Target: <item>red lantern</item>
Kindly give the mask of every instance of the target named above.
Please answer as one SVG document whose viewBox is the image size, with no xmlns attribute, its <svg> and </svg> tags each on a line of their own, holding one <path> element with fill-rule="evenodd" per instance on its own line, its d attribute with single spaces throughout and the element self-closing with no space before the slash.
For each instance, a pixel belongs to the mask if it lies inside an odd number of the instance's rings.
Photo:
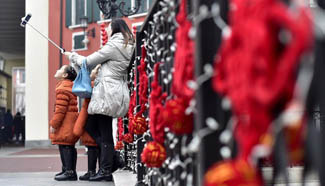
<svg viewBox="0 0 325 186">
<path fill-rule="evenodd" d="M 169 129 L 174 133 L 180 135 L 192 133 L 193 129 L 193 116 L 192 114 L 188 115 L 184 114 L 190 102 L 185 99 L 179 98 L 176 99 L 168 100 L 165 107 L 163 111 L 163 117 L 166 124 Z"/>
<path fill-rule="evenodd" d="M 133 141 L 133 135 L 130 133 L 128 133 L 123 136 L 123 141 L 127 143 L 132 143 Z"/>
<path fill-rule="evenodd" d="M 148 127 L 147 128 L 147 123 L 145 118 L 141 116 L 136 116 L 136 117 L 133 121 L 133 130 L 134 134 L 140 135 L 147 131 Z"/>
<path fill-rule="evenodd" d="M 122 141 L 117 141 L 116 145 L 115 146 L 115 150 L 122 150 L 124 147 L 124 145 Z"/>
<path fill-rule="evenodd" d="M 232 160 L 219 163 L 218 163 L 209 169 L 206 173 L 204 179 L 204 186 L 236 186 L 241 185 L 258 186 L 263 185 L 263 182 L 261 176 L 257 171 L 254 166 L 253 166 L 249 163 L 243 159 L 238 159 L 236 160 Z"/>
<path fill-rule="evenodd" d="M 166 157 L 166 151 L 164 147 L 160 144 L 154 141 L 152 142 L 147 143 L 141 155 L 141 161 L 147 165 L 147 167 L 161 167 L 162 163 L 165 161 Z"/>
</svg>

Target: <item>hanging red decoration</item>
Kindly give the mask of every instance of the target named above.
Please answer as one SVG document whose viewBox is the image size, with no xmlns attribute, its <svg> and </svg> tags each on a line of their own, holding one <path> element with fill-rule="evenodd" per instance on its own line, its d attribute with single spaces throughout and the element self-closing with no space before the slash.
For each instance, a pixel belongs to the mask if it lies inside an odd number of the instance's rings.
<svg viewBox="0 0 325 186">
<path fill-rule="evenodd" d="M 128 115 L 128 131 L 133 134 L 133 122 L 134 114 L 133 114 L 135 106 L 136 106 L 136 91 L 134 90 L 132 94 L 131 94 L 129 106 Z M 133 85 L 136 86 L 136 76 L 134 75 Z M 133 74 L 137 74 L 136 73 L 135 69 Z"/>
<path fill-rule="evenodd" d="M 123 119 L 121 118 L 122 117 L 118 118 L 118 128 L 117 135 L 118 141 L 122 141 L 123 137 L 124 129 L 123 123 Z"/>
<path fill-rule="evenodd" d="M 185 99 L 179 98 L 178 98 L 167 101 L 164 109 L 162 114 L 166 125 L 172 132 L 178 135 L 188 134 L 192 133 L 193 129 L 193 116 L 192 114 L 188 115 L 186 115 L 185 111 L 189 105 L 188 106 L 188 101 Z"/>
<path fill-rule="evenodd" d="M 147 109 L 146 104 L 148 101 L 148 78 L 146 70 L 147 70 L 145 59 L 146 57 L 146 50 L 144 46 L 142 46 L 142 54 L 140 62 L 140 65 L 138 66 L 139 76 L 139 97 L 140 111 L 135 115 L 139 116 L 143 116 L 142 115 Z"/>
<path fill-rule="evenodd" d="M 144 148 L 142 153 L 141 156 L 141 161 L 146 164 L 147 167 L 161 167 L 161 166 L 166 159 L 166 151 L 164 147 L 160 144 L 154 141 L 155 142 L 148 142 Z"/>
<path fill-rule="evenodd" d="M 115 146 L 115 150 L 122 150 L 124 147 L 124 145 L 122 141 L 117 141 L 116 145 Z"/>
<path fill-rule="evenodd" d="M 136 116 L 133 120 L 133 125 L 132 123 L 133 129 L 133 133 L 138 135 L 142 135 L 143 133 L 147 131 L 148 127 L 147 125 L 146 118 L 145 118 L 141 116 Z"/>
<path fill-rule="evenodd" d="M 258 172 L 255 167 L 248 162 L 242 159 L 239 159 L 235 160 L 231 160 L 218 163 L 213 166 L 209 169 L 205 175 L 204 180 L 204 185 L 207 186 L 237 186 L 241 185 L 254 186 L 259 186 L 263 185 L 262 177 L 261 176 Z"/>
<path fill-rule="evenodd" d="M 124 133 L 123 140 L 124 142 L 128 143 L 132 143 L 134 139 L 133 136 L 133 134 L 129 133 L 125 134 Z"/>
<path fill-rule="evenodd" d="M 150 101 L 149 99 L 150 105 L 149 110 L 149 114 L 150 122 L 149 120 L 150 131 L 154 140 L 155 141 L 162 144 L 164 143 L 164 122 L 162 117 L 163 103 L 162 103 L 165 99 L 167 97 L 167 93 L 162 93 L 162 89 L 158 82 L 159 67 L 160 63 L 156 63 L 154 67 L 154 74 L 155 72 L 154 80 L 151 84 L 152 90 L 150 96 Z"/>
<path fill-rule="evenodd" d="M 194 94 L 194 90 L 186 85 L 190 80 L 194 80 L 194 43 L 189 36 L 189 32 L 192 26 L 192 22 L 187 19 L 187 13 L 186 9 L 187 1 L 185 0 L 181 0 L 180 9 L 178 14 L 176 18 L 179 25 L 178 29 L 176 30 L 175 37 L 177 46 L 174 58 L 174 70 L 173 77 L 172 90 L 173 94 L 179 97 L 185 97 L 190 100 Z"/>
<path fill-rule="evenodd" d="M 296 71 L 301 57 L 311 45 L 313 35 L 311 30 L 312 26 L 307 9 L 298 6 L 295 10 L 289 8 L 283 2 L 276 0 L 267 0 L 263 1 L 255 0 L 242 1 L 234 0 L 230 3 L 236 7 L 236 11 L 232 10 L 229 15 L 230 25 L 231 31 L 229 37 L 224 40 L 215 63 L 215 76 L 213 80 L 213 86 L 216 91 L 230 98 L 232 105 L 233 112 L 236 116 L 237 120 L 235 131 L 235 135 L 239 143 L 240 155 L 246 158 L 250 155 L 254 146 L 258 144 L 260 137 L 266 133 L 271 123 L 285 107 L 292 98 L 296 79 Z"/>
<path fill-rule="evenodd" d="M 189 36 L 189 32 L 192 26 L 191 22 L 187 19 L 186 4 L 186 0 L 182 0 L 181 3 L 179 12 L 177 16 L 177 20 L 180 26 L 178 28 L 176 32 L 176 42 L 177 46 L 175 54 L 174 67 L 172 87 L 172 93 L 176 97 L 167 101 L 164 109 L 163 114 L 166 126 L 168 126 L 172 132 L 179 135 L 188 134 L 192 133 L 193 129 L 193 113 L 185 114 L 186 109 L 189 107 L 190 100 L 194 97 L 194 90 L 187 86 L 188 82 L 194 80 L 194 58 L 193 54 L 194 48 L 194 44 Z"/>
<path fill-rule="evenodd" d="M 106 29 L 106 24 L 104 23 L 103 22 L 100 26 L 101 34 L 102 38 L 101 42 L 102 40 L 102 46 L 104 46 L 108 41 L 108 37 Z"/>
<path fill-rule="evenodd" d="M 129 117 L 128 129 L 129 133 L 133 134 L 134 130 L 134 120 L 133 115 L 131 118 Z"/>
<path fill-rule="evenodd" d="M 133 35 L 136 35 L 137 29 L 137 27 L 135 26 L 132 27 L 133 31 Z"/>
</svg>

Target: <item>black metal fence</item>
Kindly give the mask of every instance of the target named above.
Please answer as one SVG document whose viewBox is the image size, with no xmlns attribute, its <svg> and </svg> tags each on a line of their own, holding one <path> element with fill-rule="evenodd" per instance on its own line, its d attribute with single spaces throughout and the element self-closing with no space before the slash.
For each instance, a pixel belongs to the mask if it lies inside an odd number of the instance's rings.
<svg viewBox="0 0 325 186">
<path fill-rule="evenodd" d="M 198 84 L 195 96 L 195 122 L 193 134 L 177 136 L 165 128 L 165 140 L 164 144 L 167 152 L 167 158 L 161 168 L 146 168 L 141 161 L 141 156 L 145 143 L 152 140 L 149 132 L 142 135 L 134 135 L 134 142 L 125 146 L 125 157 L 127 161 L 127 167 L 131 170 L 137 173 L 138 185 L 187 186 L 202 185 L 204 176 L 209 167 L 216 162 L 236 155 L 236 143 L 224 144 L 220 142 L 220 137 L 230 121 L 231 111 L 225 107 L 227 100 L 221 98 L 212 90 L 211 81 L 209 77 L 215 58 L 216 53 L 220 45 L 222 31 L 220 24 L 220 20 L 216 20 L 216 16 L 207 16 L 206 14 L 217 5 L 219 12 L 219 17 L 227 24 L 228 0 L 195 0 L 187 2 L 188 17 L 193 23 L 191 34 L 195 44 L 195 75 L 196 79 L 206 79 Z M 145 46 L 147 54 L 145 61 L 147 66 L 148 84 L 148 97 L 152 90 L 150 85 L 156 75 L 153 71 L 155 63 L 161 63 L 159 71 L 159 83 L 163 91 L 167 93 L 167 100 L 172 97 L 171 90 L 172 76 L 174 61 L 174 55 L 176 50 L 175 31 L 179 26 L 176 20 L 176 16 L 179 10 L 180 1 L 176 0 L 155 0 L 142 27 L 136 34 L 136 48 L 133 55 L 129 71 L 130 73 L 130 89 L 137 91 L 136 105 L 134 114 L 140 110 L 139 105 L 139 73 L 138 68 L 141 58 L 141 48 Z M 128 123 L 125 118 L 124 129 L 127 134 Z M 148 121 L 148 110 L 144 114 Z M 317 110 L 315 117 L 320 117 Z M 318 118 L 316 122 L 316 126 L 320 123 Z M 217 126 L 218 130 L 214 129 L 213 125 Z M 134 76 L 136 76 L 136 81 L 134 84 Z"/>
</svg>

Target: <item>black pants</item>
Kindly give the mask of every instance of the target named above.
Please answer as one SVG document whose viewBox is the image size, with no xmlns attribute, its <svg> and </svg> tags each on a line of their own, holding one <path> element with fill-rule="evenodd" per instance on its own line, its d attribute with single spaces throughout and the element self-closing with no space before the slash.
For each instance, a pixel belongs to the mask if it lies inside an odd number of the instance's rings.
<svg viewBox="0 0 325 186">
<path fill-rule="evenodd" d="M 113 144 L 112 127 L 112 117 L 104 115 L 99 114 L 95 114 L 93 115 L 88 115 L 87 123 L 86 124 L 85 129 L 94 140 L 95 138 L 96 143 L 99 145 L 102 143 Z"/>
<path fill-rule="evenodd" d="M 104 115 L 98 114 L 94 114 L 96 115 L 88 115 L 87 123 L 86 124 L 85 129 L 89 134 L 95 140 L 99 147 L 100 151 L 100 161 L 99 166 L 100 170 L 99 173 L 106 174 L 107 176 L 111 176 L 113 165 L 114 146 L 112 132 L 112 117 Z"/>
</svg>

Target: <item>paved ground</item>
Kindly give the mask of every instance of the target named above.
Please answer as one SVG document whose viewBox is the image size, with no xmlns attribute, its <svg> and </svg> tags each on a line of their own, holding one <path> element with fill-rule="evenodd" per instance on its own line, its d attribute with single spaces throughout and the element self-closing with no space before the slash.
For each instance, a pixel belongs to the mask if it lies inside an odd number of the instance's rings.
<svg viewBox="0 0 325 186">
<path fill-rule="evenodd" d="M 58 150 L 55 146 L 48 148 L 36 148 L 30 149 L 22 147 L 4 147 L 0 149 L 0 186 L 71 186 L 86 186 L 90 185 L 103 186 L 133 186 L 136 182 L 136 175 L 128 171 L 124 171 L 118 170 L 113 174 L 114 182 L 98 182 L 78 181 L 58 182 L 53 179 L 54 175 L 61 170 L 61 163 Z M 80 147 L 78 150 L 78 157 L 77 170 L 78 176 L 83 175 L 87 170 L 87 157 L 84 148 Z"/>
<path fill-rule="evenodd" d="M 128 171 L 118 171 L 113 174 L 114 182 L 90 182 L 80 181 L 58 182 L 53 179 L 54 175 L 61 170 L 61 164 L 58 150 L 55 146 L 48 148 L 36 148 L 30 149 L 22 147 L 8 147 L 0 148 L 0 186 L 86 186 L 90 185 L 103 186 L 135 186 L 136 182 L 136 175 Z M 83 175 L 87 169 L 87 157 L 84 148 L 80 147 L 78 149 L 78 159 L 77 168 L 78 176 Z M 301 179 L 302 167 L 295 167 L 293 168 L 289 168 L 290 186 L 297 186 L 301 185 Z M 316 174 L 312 174 L 308 177 L 306 186 L 320 186 Z M 267 181 L 271 181 L 272 172 L 272 168 L 264 168 L 263 173 L 264 177 Z M 278 179 L 278 184 L 275 186 L 285 186 L 284 182 Z"/>
</svg>

